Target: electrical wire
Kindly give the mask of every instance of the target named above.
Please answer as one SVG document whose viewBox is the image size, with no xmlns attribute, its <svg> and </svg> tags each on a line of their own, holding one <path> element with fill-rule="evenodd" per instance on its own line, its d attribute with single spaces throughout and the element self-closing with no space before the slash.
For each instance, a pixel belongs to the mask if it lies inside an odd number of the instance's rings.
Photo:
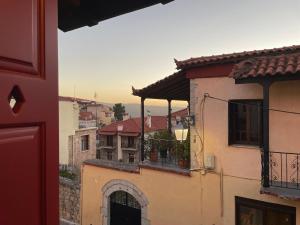
<svg viewBox="0 0 300 225">
<path fill-rule="evenodd" d="M 231 104 L 241 105 L 252 106 L 259 107 L 263 108 L 263 106 L 255 104 L 245 103 L 237 102 L 233 101 L 235 100 L 231 101 L 224 99 L 212 96 L 211 96 L 207 93 L 203 95 L 207 98 L 208 98 L 224 102 Z M 283 110 L 273 108 L 269 108 L 266 110 L 277 112 L 289 114 L 300 115 L 300 112 L 295 112 L 291 111 Z"/>
<path fill-rule="evenodd" d="M 195 126 L 195 131 L 200 141 L 200 151 L 194 152 L 194 156 L 196 160 L 197 160 L 199 156 L 198 155 L 197 153 L 200 153 L 201 161 L 202 165 L 200 166 L 201 170 L 204 169 L 204 133 L 204 112 L 205 106 L 206 96 L 204 96 L 201 101 L 199 106 L 200 110 L 200 118 L 201 132 L 202 130 L 201 135 L 199 132 L 197 128 Z"/>
</svg>

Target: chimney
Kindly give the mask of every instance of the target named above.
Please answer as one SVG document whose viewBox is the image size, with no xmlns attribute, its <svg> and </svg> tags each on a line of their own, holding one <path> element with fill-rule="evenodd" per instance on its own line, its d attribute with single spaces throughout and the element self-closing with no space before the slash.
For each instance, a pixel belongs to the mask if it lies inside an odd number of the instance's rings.
<svg viewBox="0 0 300 225">
<path fill-rule="evenodd" d="M 151 113 L 148 109 L 147 112 L 147 116 L 146 123 L 149 128 L 151 128 Z"/>
</svg>

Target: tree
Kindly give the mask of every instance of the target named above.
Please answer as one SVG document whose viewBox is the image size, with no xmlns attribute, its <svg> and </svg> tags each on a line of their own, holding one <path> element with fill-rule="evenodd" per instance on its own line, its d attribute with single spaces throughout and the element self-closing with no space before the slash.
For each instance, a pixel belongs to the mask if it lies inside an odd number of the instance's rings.
<svg viewBox="0 0 300 225">
<path fill-rule="evenodd" d="M 113 108 L 114 116 L 116 121 L 121 121 L 123 120 L 123 116 L 125 112 L 125 106 L 122 105 L 122 103 L 118 103 L 114 105 Z"/>
</svg>

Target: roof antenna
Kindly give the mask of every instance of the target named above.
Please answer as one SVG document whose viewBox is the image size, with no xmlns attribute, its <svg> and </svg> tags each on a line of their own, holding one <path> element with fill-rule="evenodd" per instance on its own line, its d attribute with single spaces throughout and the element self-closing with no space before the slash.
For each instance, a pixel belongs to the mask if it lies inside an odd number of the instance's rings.
<svg viewBox="0 0 300 225">
<path fill-rule="evenodd" d="M 74 101 L 76 101 L 76 86 L 75 84 L 73 88 L 74 88 L 73 92 L 74 90 L 73 97 Z"/>
</svg>

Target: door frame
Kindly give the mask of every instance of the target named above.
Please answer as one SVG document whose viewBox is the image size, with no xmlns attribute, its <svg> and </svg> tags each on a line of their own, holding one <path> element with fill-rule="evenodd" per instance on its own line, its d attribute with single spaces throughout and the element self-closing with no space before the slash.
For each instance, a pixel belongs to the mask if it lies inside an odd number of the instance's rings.
<svg viewBox="0 0 300 225">
<path fill-rule="evenodd" d="M 103 223 L 103 225 L 110 225 L 110 196 L 113 192 L 118 191 L 123 191 L 128 193 L 134 197 L 139 203 L 141 207 L 141 224 L 144 225 L 150 225 L 150 221 L 148 218 L 148 209 L 149 201 L 140 189 L 132 183 L 126 180 L 116 179 L 115 179 L 108 182 L 103 186 L 101 190 L 102 194 L 102 205 L 100 210 Z"/>
<path fill-rule="evenodd" d="M 236 225 L 240 225 L 239 222 L 239 206 L 254 207 L 252 208 L 260 209 L 264 212 L 263 219 L 265 223 L 265 211 L 268 209 L 270 209 L 278 212 L 290 214 L 292 219 L 292 225 L 296 225 L 296 209 L 295 207 L 278 204 L 250 199 L 237 196 L 235 196 L 235 223 Z"/>
</svg>

